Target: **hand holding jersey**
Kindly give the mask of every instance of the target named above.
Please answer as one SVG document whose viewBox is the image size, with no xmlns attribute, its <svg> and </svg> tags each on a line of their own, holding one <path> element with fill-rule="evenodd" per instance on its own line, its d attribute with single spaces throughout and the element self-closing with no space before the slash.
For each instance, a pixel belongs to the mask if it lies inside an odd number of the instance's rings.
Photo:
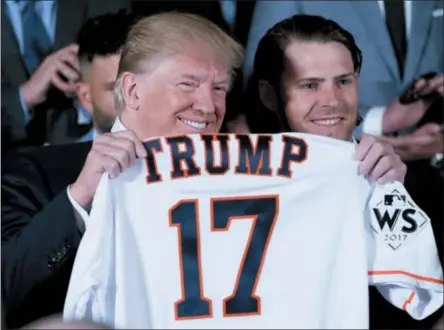
<svg viewBox="0 0 444 330">
<path fill-rule="evenodd" d="M 356 149 L 356 159 L 360 161 L 358 168 L 359 170 L 359 174 L 367 176 L 370 180 L 382 183 L 396 181 L 403 183 L 406 174 L 407 168 L 399 156 L 395 152 L 392 146 L 388 143 L 370 135 L 363 135 L 361 140 Z"/>
<path fill-rule="evenodd" d="M 380 186 L 369 185 L 357 172 L 358 163 L 353 159 L 354 147 L 352 143 L 306 134 L 288 133 L 273 135 L 188 135 L 151 139 L 144 143 L 148 156 L 136 162 L 116 179 L 103 176 L 94 201 L 88 227 L 76 258 L 63 315 L 68 320 L 88 318 L 119 328 L 172 328 L 189 329 L 224 328 L 368 328 L 368 285 L 376 285 L 385 298 L 417 319 L 426 318 L 443 304 L 443 277 L 429 220 L 409 197 L 403 186 L 397 183 Z"/>
<path fill-rule="evenodd" d="M 111 178 L 115 177 L 120 173 L 132 165 L 137 158 L 142 158 L 146 157 L 146 151 L 141 142 L 132 131 L 122 131 L 115 133 L 106 133 L 99 136 L 94 140 L 91 150 L 88 154 L 85 164 L 79 176 L 76 181 L 70 188 L 71 195 L 78 204 L 84 209 L 88 209 L 93 198 L 102 174 L 107 171 Z"/>
</svg>

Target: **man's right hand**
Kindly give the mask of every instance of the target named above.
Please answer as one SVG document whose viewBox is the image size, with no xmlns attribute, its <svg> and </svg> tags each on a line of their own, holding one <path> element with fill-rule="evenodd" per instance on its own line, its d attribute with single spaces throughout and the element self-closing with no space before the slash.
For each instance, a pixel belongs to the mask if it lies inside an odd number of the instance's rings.
<svg viewBox="0 0 444 330">
<path fill-rule="evenodd" d="M 73 199 L 81 206 L 85 209 L 88 209 L 92 201 L 103 173 L 107 172 L 111 178 L 114 178 L 133 164 L 136 159 L 146 157 L 147 153 L 142 143 L 132 131 L 124 131 L 120 132 L 103 134 L 97 137 L 94 141 L 83 168 L 75 183 L 70 188 L 70 193 Z"/>
<path fill-rule="evenodd" d="M 47 56 L 42 62 L 27 82 L 22 85 L 22 93 L 24 101 L 27 107 L 31 108 L 45 101 L 48 91 L 51 86 L 54 86 L 63 92 L 74 92 L 75 90 L 76 83 L 79 77 L 78 50 L 78 45 L 72 44 L 58 51 Z"/>
</svg>

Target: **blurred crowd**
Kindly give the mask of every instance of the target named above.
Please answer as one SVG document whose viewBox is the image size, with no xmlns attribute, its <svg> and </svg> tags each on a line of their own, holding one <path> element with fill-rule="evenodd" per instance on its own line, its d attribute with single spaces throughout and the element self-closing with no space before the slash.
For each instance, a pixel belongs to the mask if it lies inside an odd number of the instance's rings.
<svg viewBox="0 0 444 330">
<path fill-rule="evenodd" d="M 299 48 L 291 52 L 291 40 L 298 37 L 298 32 L 292 30 L 292 15 L 298 15 L 307 20 L 303 33 L 311 37 L 316 34 L 316 21 L 310 15 L 318 15 L 334 21 L 353 36 L 360 51 L 351 50 L 358 79 L 358 118 L 354 118 L 353 139 L 359 142 L 363 134 L 374 135 L 389 145 L 407 166 L 405 185 L 412 197 L 431 219 L 442 263 L 443 233 L 443 96 L 444 81 L 443 2 L 438 0 L 410 1 L 258 1 L 222 0 L 218 1 L 80 0 L 26 1 L 2 0 L 1 126 L 2 180 L 2 328 L 16 328 L 25 326 L 36 329 L 67 328 L 93 328 L 89 325 L 59 324 L 57 319 L 39 319 L 61 312 L 74 257 L 81 235 L 77 214 L 72 211 L 71 200 L 65 189 L 78 178 L 96 138 L 111 131 L 118 112 L 116 108 L 119 96 L 115 89 L 122 47 L 132 26 L 142 18 L 162 12 L 173 11 L 193 13 L 207 18 L 238 43 L 232 48 L 233 57 L 244 53 L 244 64 L 234 65 L 235 78 L 226 94 L 226 111 L 220 132 L 245 133 L 276 133 L 284 131 L 310 131 L 303 117 L 294 119 L 287 108 L 293 107 L 295 112 L 310 106 L 308 94 L 314 95 L 331 82 L 313 79 L 305 81 L 303 93 L 298 89 L 301 82 L 282 79 L 294 71 L 301 71 L 301 65 L 310 66 L 309 49 Z M 374 289 L 370 288 L 370 328 L 432 328 L 442 314 L 442 309 L 425 320 L 417 321 L 386 302 Z M 346 37 L 333 33 L 320 42 L 337 41 L 347 45 Z M 321 102 L 335 102 L 335 91 L 320 95 Z M 290 52 L 295 61 L 284 61 L 283 56 Z M 346 77 L 341 77 L 340 84 L 347 84 Z M 271 29 L 280 22 L 279 28 Z"/>
</svg>

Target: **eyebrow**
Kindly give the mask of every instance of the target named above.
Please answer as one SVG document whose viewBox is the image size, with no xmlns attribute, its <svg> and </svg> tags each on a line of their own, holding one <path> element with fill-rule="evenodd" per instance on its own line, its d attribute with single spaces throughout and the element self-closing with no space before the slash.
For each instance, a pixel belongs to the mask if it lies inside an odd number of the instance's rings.
<svg viewBox="0 0 444 330">
<path fill-rule="evenodd" d="M 202 80 L 202 78 L 191 74 L 183 74 L 179 76 L 181 77 L 179 78 L 182 78 L 192 80 L 198 82 Z"/>
<path fill-rule="evenodd" d="M 325 78 L 313 77 L 306 77 L 308 78 L 304 78 L 298 79 L 298 82 L 321 82 L 325 81 Z M 342 79 L 347 78 L 354 75 L 354 72 L 349 72 L 351 73 L 342 74 L 334 77 L 334 79 Z"/>
<path fill-rule="evenodd" d="M 195 75 L 189 74 L 182 74 L 180 77 L 182 78 L 191 80 L 197 82 L 199 82 L 204 79 L 203 78 Z M 229 78 L 225 78 L 225 77 L 218 81 L 214 81 L 214 84 L 220 85 L 221 84 L 230 84 L 230 82 Z"/>
</svg>

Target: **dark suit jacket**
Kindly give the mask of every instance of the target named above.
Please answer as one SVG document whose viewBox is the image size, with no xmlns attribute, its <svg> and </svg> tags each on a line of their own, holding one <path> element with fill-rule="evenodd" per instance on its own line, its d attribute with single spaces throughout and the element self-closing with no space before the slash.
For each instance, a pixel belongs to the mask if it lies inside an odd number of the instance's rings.
<svg viewBox="0 0 444 330">
<path fill-rule="evenodd" d="M 80 172 L 91 146 L 91 141 L 67 145 L 27 148 L 11 152 L 2 165 L 2 185 L 1 189 L 2 213 L 1 223 L 2 227 L 2 296 L 7 325 L 11 328 L 16 328 L 40 317 L 62 311 L 75 254 L 81 238 L 72 206 L 68 198 L 66 190 L 68 185 L 74 182 Z"/>
<path fill-rule="evenodd" d="M 58 143 L 74 140 L 81 136 L 81 132 L 77 125 L 77 114 L 72 104 L 72 100 L 67 98 L 64 94 L 54 89 L 49 95 L 48 101 L 35 108 L 33 120 L 25 127 L 23 114 L 18 95 L 18 87 L 29 79 L 29 74 L 22 60 L 15 34 L 7 16 L 4 2 L 2 0 L 1 27 L 1 44 L 2 48 L 1 59 L 3 64 L 1 70 L 1 89 L 2 107 L 1 119 L 2 143 L 2 153 L 16 144 L 23 145 L 41 145 L 45 142 Z M 120 9 L 130 9 L 130 0 L 109 0 L 105 1 L 89 0 L 58 0 L 56 30 L 53 50 L 58 50 L 75 41 L 77 33 L 82 25 L 88 18 L 110 12 L 115 12 Z"/>
</svg>

